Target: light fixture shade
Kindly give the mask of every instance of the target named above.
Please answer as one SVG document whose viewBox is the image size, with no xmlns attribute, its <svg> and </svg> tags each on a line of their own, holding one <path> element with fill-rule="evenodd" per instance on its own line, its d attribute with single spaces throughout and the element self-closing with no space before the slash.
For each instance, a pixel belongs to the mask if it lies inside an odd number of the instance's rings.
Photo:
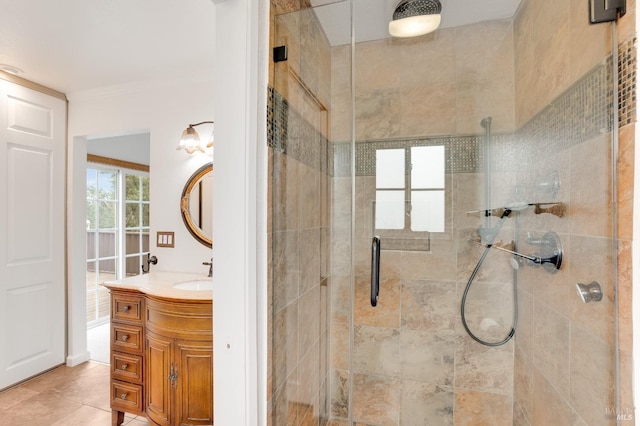
<svg viewBox="0 0 640 426">
<path fill-rule="evenodd" d="M 184 130 L 177 148 L 177 150 L 185 150 L 187 153 L 192 154 L 197 151 L 204 153 L 204 150 L 200 143 L 200 139 L 198 134 L 196 130 L 191 126 L 190 126 Z"/>
<path fill-rule="evenodd" d="M 394 37 L 411 37 L 423 35 L 431 32 L 437 29 L 441 21 L 441 11 L 442 7 L 439 0 L 403 0 L 398 3 L 394 12 L 392 21 L 389 24 L 389 33 Z"/>
<path fill-rule="evenodd" d="M 183 132 L 176 150 L 183 150 L 190 154 L 197 152 L 205 153 L 205 147 L 201 144 L 199 134 L 194 128 L 194 127 L 206 124 L 214 125 L 214 121 L 205 121 L 193 124 L 189 124 L 187 128 Z M 214 133 L 212 129 L 211 135 L 207 143 L 206 148 L 213 148 L 213 141 Z"/>
</svg>

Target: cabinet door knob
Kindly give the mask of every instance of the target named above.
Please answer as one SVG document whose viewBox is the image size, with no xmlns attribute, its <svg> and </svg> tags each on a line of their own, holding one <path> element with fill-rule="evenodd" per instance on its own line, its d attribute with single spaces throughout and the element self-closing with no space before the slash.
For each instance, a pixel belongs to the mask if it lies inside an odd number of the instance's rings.
<svg viewBox="0 0 640 426">
<path fill-rule="evenodd" d="M 122 341 L 126 342 L 129 338 L 129 336 L 127 335 L 123 335 L 122 337 Z"/>
<path fill-rule="evenodd" d="M 121 368 L 122 370 L 126 370 L 128 366 L 128 364 L 122 364 Z"/>
<path fill-rule="evenodd" d="M 125 305 L 123 308 L 124 313 L 125 312 L 128 312 L 130 310 L 130 306 L 129 305 Z"/>
<path fill-rule="evenodd" d="M 124 400 L 126 400 L 127 393 L 122 393 L 121 395 L 121 399 Z"/>
</svg>

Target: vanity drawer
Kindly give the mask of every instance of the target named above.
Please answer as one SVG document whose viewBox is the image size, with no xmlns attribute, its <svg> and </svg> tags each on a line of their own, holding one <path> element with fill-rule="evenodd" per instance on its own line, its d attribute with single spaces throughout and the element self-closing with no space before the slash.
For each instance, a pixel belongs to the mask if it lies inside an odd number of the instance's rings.
<svg viewBox="0 0 640 426">
<path fill-rule="evenodd" d="M 111 346 L 113 350 L 123 351 L 129 353 L 135 353 L 142 354 L 143 344 L 143 328 L 140 326 L 127 325 L 114 323 L 112 324 L 111 337 Z"/>
<path fill-rule="evenodd" d="M 115 410 L 142 413 L 143 411 L 143 394 L 141 385 L 126 383 L 115 380 L 112 380 L 111 385 L 111 408 Z"/>
<path fill-rule="evenodd" d="M 142 384 L 143 372 L 142 356 L 133 355 L 122 353 L 112 352 L 111 357 L 111 372 L 113 378 L 127 381 Z"/>
<path fill-rule="evenodd" d="M 142 322 L 144 309 L 144 302 L 142 297 L 131 296 L 119 294 L 114 294 L 112 300 L 112 319 L 133 322 Z"/>
</svg>

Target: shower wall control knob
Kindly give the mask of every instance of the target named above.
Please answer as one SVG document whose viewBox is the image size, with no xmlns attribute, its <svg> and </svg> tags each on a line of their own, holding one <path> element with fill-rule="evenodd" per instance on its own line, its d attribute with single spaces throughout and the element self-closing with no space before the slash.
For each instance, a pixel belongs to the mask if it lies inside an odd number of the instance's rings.
<svg viewBox="0 0 640 426">
<path fill-rule="evenodd" d="M 581 299 L 584 303 L 588 303 L 592 301 L 601 301 L 603 297 L 601 285 L 598 282 L 594 281 L 589 284 L 584 284 L 580 283 L 576 284 L 577 292 Z"/>
</svg>

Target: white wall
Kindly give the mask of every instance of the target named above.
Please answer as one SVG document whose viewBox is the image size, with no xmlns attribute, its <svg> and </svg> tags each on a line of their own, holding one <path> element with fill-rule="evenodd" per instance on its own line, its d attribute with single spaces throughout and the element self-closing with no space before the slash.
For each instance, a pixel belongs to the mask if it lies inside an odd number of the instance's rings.
<svg viewBox="0 0 640 426">
<path fill-rule="evenodd" d="M 268 53 L 269 2 L 265 0 L 213 0 L 216 5 L 216 54 L 215 109 L 218 137 L 214 174 L 213 232 L 214 238 L 213 277 L 214 347 L 215 425 L 247 426 L 266 425 L 267 373 L 266 369 L 267 313 L 267 278 L 266 203 L 267 191 L 266 106 Z"/>
<path fill-rule="evenodd" d="M 146 165 L 150 165 L 150 136 L 148 132 L 143 133 L 129 134 L 120 136 L 101 138 L 87 139 L 87 153 L 99 156 Z"/>
<path fill-rule="evenodd" d="M 197 242 L 188 232 L 182 221 L 179 205 L 181 193 L 186 181 L 198 167 L 212 160 L 211 156 L 200 154 L 189 155 L 175 149 L 181 134 L 188 124 L 213 119 L 213 74 L 209 74 L 176 81 L 138 83 L 120 87 L 81 93 L 69 94 L 68 157 L 68 266 L 69 292 L 69 348 L 68 365 L 74 365 L 86 359 L 85 288 L 85 273 L 86 237 L 85 233 L 86 153 L 87 138 L 110 137 L 134 133 L 149 132 L 150 138 L 151 253 L 158 257 L 158 264 L 151 267 L 157 270 L 180 271 L 202 273 L 205 277 L 209 269 L 201 263 L 211 258 L 211 249 Z M 175 248 L 155 248 L 155 236 L 157 231 L 175 231 Z"/>
<path fill-rule="evenodd" d="M 175 231 L 175 248 L 157 248 L 153 243 L 150 250 L 160 261 L 152 268 L 159 270 L 194 272 L 207 272 L 207 268 L 200 263 L 209 259 L 211 250 L 198 242 L 189 234 L 181 219 L 179 204 L 181 194 L 186 181 L 197 168 L 211 160 L 211 156 L 200 154 L 190 155 L 175 149 L 183 130 L 191 123 L 213 119 L 213 75 L 208 79 L 192 79 L 161 84 L 129 87 L 116 93 L 86 93 L 79 95 L 69 95 L 69 135 L 71 139 L 81 137 L 103 137 L 148 131 L 150 135 L 150 187 L 151 203 L 150 224 L 153 242 L 157 231 Z M 74 209 L 81 204 L 84 194 L 74 194 Z M 206 137 L 208 132 L 202 131 L 202 136 Z"/>
</svg>

